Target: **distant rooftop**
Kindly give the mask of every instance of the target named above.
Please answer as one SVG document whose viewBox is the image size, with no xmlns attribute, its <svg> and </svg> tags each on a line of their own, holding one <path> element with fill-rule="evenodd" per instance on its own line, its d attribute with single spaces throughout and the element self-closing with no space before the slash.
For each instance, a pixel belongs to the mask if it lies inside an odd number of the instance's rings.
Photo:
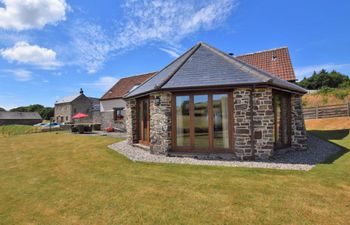
<svg viewBox="0 0 350 225">
<path fill-rule="evenodd" d="M 79 97 L 80 96 L 84 94 L 83 90 L 81 88 L 79 94 L 74 95 L 70 96 L 66 96 L 56 101 L 55 104 L 60 104 L 69 103 L 73 101 Z M 98 98 L 90 97 L 86 97 L 90 99 L 90 101 L 95 102 L 100 100 Z"/>
<path fill-rule="evenodd" d="M 277 48 L 240 55 L 235 57 L 255 67 L 256 67 L 272 74 L 284 80 L 291 81 L 295 81 L 296 78 L 291 61 L 288 48 L 286 47 Z"/>
<path fill-rule="evenodd" d="M 157 72 L 151 72 L 149 73 L 148 73 L 137 75 L 132 76 L 120 79 L 118 82 L 101 97 L 101 100 L 107 100 L 112 99 L 121 98 L 125 95 L 130 91 L 135 89 L 144 82 L 155 74 Z"/>
<path fill-rule="evenodd" d="M 42 119 L 42 118 L 38 112 L 0 112 L 0 118 L 1 120 L 5 120 L 16 119 L 16 120 L 23 119 Z"/>
</svg>

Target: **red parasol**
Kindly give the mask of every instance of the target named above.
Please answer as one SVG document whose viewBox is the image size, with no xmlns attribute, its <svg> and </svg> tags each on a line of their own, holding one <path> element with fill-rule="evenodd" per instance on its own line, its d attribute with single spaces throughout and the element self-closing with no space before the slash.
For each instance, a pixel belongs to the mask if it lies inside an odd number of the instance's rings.
<svg viewBox="0 0 350 225">
<path fill-rule="evenodd" d="M 83 113 L 78 113 L 71 118 L 76 119 L 80 119 L 88 117 L 88 115 Z"/>
</svg>

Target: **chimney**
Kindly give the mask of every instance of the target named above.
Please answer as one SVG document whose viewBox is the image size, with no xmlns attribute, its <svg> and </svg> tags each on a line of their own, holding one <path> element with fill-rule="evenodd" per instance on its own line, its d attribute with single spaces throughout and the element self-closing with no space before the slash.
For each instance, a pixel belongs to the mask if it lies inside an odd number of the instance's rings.
<svg viewBox="0 0 350 225">
<path fill-rule="evenodd" d="M 80 92 L 79 92 L 81 95 L 85 93 L 84 92 L 82 88 L 80 88 Z"/>
</svg>

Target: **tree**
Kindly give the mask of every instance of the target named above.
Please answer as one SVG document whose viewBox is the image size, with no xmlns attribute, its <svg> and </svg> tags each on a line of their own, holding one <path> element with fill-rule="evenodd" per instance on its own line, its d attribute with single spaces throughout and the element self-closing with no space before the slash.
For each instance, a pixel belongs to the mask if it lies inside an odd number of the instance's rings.
<svg viewBox="0 0 350 225">
<path fill-rule="evenodd" d="M 317 90 L 323 88 L 331 88 L 346 87 L 350 87 L 350 80 L 348 76 L 340 73 L 334 70 L 330 72 L 328 72 L 324 69 L 320 70 L 317 74 L 315 70 L 311 77 L 307 78 L 305 78 L 301 81 L 296 84 L 298 84 L 303 87 L 307 89 L 313 90 Z"/>
<path fill-rule="evenodd" d="M 51 117 L 54 117 L 54 108 L 50 107 L 46 107 L 42 109 L 39 113 L 43 119 L 48 120 L 50 120 Z"/>
<path fill-rule="evenodd" d="M 1 107 L 0 108 L 0 112 L 5 112 L 7 110 Z"/>
<path fill-rule="evenodd" d="M 54 108 L 50 107 L 44 107 L 43 105 L 37 104 L 33 104 L 35 105 L 23 106 L 11 109 L 10 111 L 13 112 L 38 112 L 43 119 L 48 120 L 52 117 L 54 116 Z"/>
</svg>

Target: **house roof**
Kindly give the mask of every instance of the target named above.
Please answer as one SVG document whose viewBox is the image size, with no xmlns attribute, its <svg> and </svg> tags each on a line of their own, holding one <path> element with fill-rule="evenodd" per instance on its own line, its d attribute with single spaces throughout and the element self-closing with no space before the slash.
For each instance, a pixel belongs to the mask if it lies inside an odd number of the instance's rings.
<svg viewBox="0 0 350 225">
<path fill-rule="evenodd" d="M 0 112 L 0 120 L 4 120 L 17 119 L 15 120 L 22 119 L 36 119 L 41 120 L 42 118 L 38 112 Z"/>
<path fill-rule="evenodd" d="M 218 86 L 250 85 L 255 84 L 266 84 L 301 93 L 306 93 L 305 89 L 287 81 L 279 78 L 274 75 L 249 64 L 235 57 L 232 57 L 225 53 L 215 48 L 204 43 L 200 42 L 157 73 L 137 88 L 125 96 L 126 98 L 144 94 L 150 92 L 157 90 L 162 90 L 182 88 L 192 88 Z"/>
<path fill-rule="evenodd" d="M 296 78 L 291 61 L 288 49 L 287 47 L 280 47 L 282 48 L 277 48 L 263 51 L 236 56 L 239 59 L 249 64 L 261 69 L 274 75 L 282 79 L 289 81 L 295 81 Z"/>
<path fill-rule="evenodd" d="M 102 96 L 100 100 L 107 100 L 112 99 L 121 98 L 125 95 L 133 88 L 137 85 L 139 85 L 154 75 L 157 72 L 149 72 L 151 73 L 142 74 L 134 76 L 124 78 L 120 79 L 117 83 Z"/>
<path fill-rule="evenodd" d="M 69 103 L 73 101 L 81 95 L 79 94 L 71 96 L 66 96 L 56 101 L 55 104 L 58 104 Z"/>
</svg>

